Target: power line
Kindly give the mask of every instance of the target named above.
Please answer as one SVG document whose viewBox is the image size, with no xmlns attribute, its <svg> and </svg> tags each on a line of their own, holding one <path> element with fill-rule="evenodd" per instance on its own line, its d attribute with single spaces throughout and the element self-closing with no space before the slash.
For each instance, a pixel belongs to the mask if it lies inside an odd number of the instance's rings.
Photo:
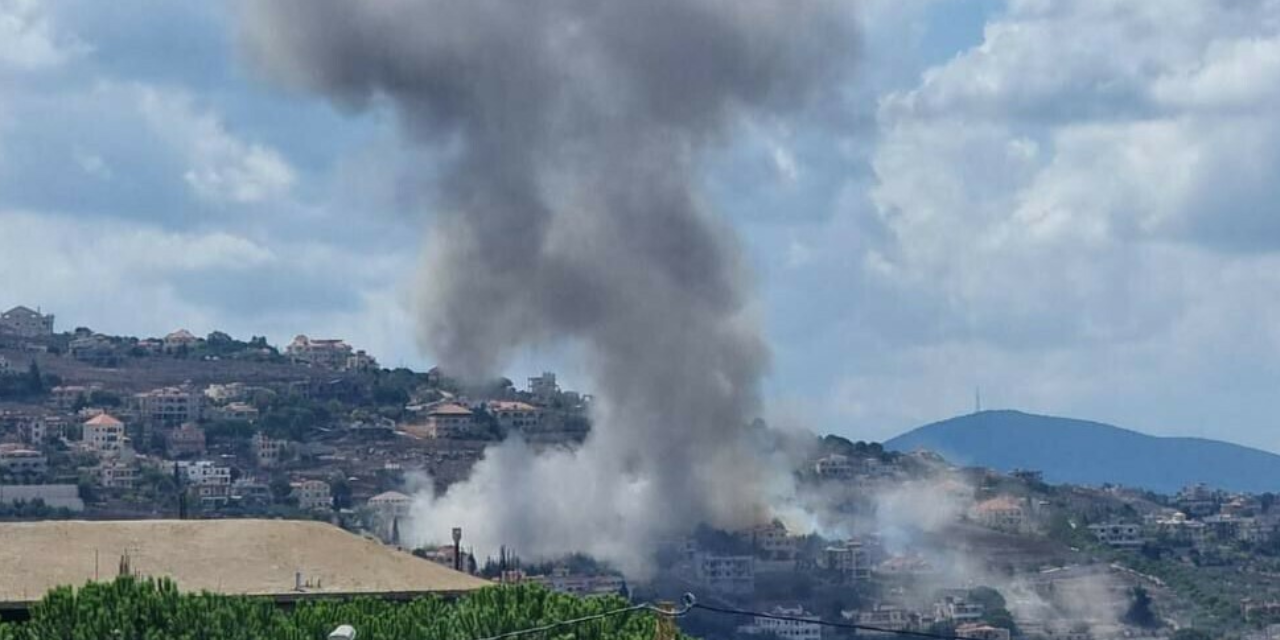
<svg viewBox="0 0 1280 640">
<path fill-rule="evenodd" d="M 815 624 L 820 626 L 933 640 L 972 640 L 960 636 L 910 630 L 886 628 L 860 624 L 831 621 L 813 617 L 792 616 L 751 610 L 720 607 L 699 603 L 693 595 L 686 593 L 682 600 L 682 607 L 678 609 L 667 609 L 648 603 L 644 603 L 583 617 L 555 622 L 540 626 L 517 630 L 475 640 L 505 640 L 606 619 L 639 611 L 647 611 L 659 616 L 671 619 L 683 617 L 695 609 L 726 615 L 731 615 Z"/>
<path fill-rule="evenodd" d="M 819 618 L 792 616 L 747 610 L 716 607 L 694 602 L 689 608 L 704 610 L 716 613 L 786 621 L 809 623 L 829 627 L 896 635 L 923 638 L 934 640 L 972 640 L 958 636 L 918 631 L 886 628 L 852 623 L 846 623 L 823 620 Z"/>
<path fill-rule="evenodd" d="M 682 608 L 669 610 L 647 603 L 640 604 L 579 618 L 560 621 L 541 626 L 518 630 L 476 640 L 502 640 L 549 631 L 563 627 L 576 625 L 605 619 L 639 611 L 648 611 L 664 617 L 675 618 L 685 615 L 693 605 L 692 596 L 686 596 L 685 604 Z"/>
</svg>

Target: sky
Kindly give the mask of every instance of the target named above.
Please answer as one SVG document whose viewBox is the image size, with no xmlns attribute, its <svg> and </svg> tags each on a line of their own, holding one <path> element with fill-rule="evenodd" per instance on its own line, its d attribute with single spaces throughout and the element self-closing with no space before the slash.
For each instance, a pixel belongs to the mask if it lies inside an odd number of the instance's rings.
<svg viewBox="0 0 1280 640">
<path fill-rule="evenodd" d="M 705 194 L 743 239 L 756 283 L 754 304 L 774 355 L 765 388 L 768 420 L 869 441 L 972 410 L 978 388 L 984 406 L 1100 420 L 1156 434 L 1213 437 L 1280 452 L 1280 179 L 1280 1 L 1266 0 L 1006 0 L 868 0 L 849 3 L 861 22 L 860 58 L 838 102 L 783 122 L 744 120 L 706 168 Z M 112 334 L 162 335 L 178 328 L 287 342 L 296 334 L 344 338 L 391 366 L 428 367 L 434 360 L 417 341 L 412 306 L 440 163 L 431 150 L 404 144 L 389 108 L 342 108 L 274 85 L 249 64 L 237 41 L 234 3 L 175 3 L 156 0 L 0 0 L 0 308 L 23 304 L 56 313 L 60 329 L 84 326 Z M 517 381 L 544 368 L 555 369 L 570 386 L 591 390 L 569 344 L 547 344 L 519 356 L 506 370 Z"/>
</svg>

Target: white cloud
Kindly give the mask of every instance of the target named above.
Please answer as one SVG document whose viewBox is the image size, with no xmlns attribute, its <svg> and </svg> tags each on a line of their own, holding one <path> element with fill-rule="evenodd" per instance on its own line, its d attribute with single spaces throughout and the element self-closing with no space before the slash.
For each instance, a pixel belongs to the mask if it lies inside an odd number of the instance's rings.
<svg viewBox="0 0 1280 640">
<path fill-rule="evenodd" d="M 869 209 L 884 236 L 867 245 L 859 264 L 867 284 L 862 306 L 919 309 L 905 325 L 894 315 L 836 333 L 858 348 L 829 401 L 828 412 L 846 424 L 878 425 L 881 434 L 965 410 L 978 384 L 1004 405 L 1114 419 L 1164 431 L 1213 432 L 1200 418 L 1215 413 L 1261 419 L 1268 404 L 1248 404 L 1278 377 L 1264 365 L 1280 355 L 1275 329 L 1260 319 L 1280 317 L 1274 269 L 1280 268 L 1280 185 L 1280 126 L 1274 119 L 1280 93 L 1280 2 L 1134 2 L 1086 0 L 1070 3 L 1013 1 L 986 26 L 982 43 L 923 73 L 917 85 L 881 97 Z M 1209 381 L 1245 370 L 1256 376 L 1203 397 Z M 1280 443 L 1243 423 L 1234 437 L 1275 448 Z"/>
<path fill-rule="evenodd" d="M 36 71 L 60 65 L 72 57 L 88 52 L 88 46 L 72 35 L 59 33 L 49 16 L 45 13 L 46 5 L 39 0 L 0 0 L 0 69 L 6 68 L 21 71 Z"/>
<path fill-rule="evenodd" d="M 151 87 L 137 87 L 136 92 L 140 111 L 157 133 L 185 155 L 188 165 L 182 173 L 183 180 L 201 198 L 216 202 L 253 203 L 270 200 L 286 195 L 296 182 L 295 171 L 279 152 L 263 144 L 244 141 L 230 133 L 214 113 L 197 110 L 190 97 L 182 93 L 168 92 Z"/>
</svg>

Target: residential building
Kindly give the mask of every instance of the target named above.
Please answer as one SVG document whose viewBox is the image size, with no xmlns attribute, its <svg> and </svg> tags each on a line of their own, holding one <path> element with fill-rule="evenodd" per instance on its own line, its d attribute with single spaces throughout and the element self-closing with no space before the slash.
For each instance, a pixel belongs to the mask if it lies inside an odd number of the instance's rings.
<svg viewBox="0 0 1280 640">
<path fill-rule="evenodd" d="M 363 372 L 377 370 L 379 367 L 378 363 L 374 357 L 362 350 L 358 350 L 352 355 L 348 356 L 344 365 L 342 368 L 347 371 Z"/>
<path fill-rule="evenodd" d="M 7 358 L 0 356 L 0 377 L 6 376 L 17 375 L 21 373 Z"/>
<path fill-rule="evenodd" d="M 960 638 L 965 638 L 973 640 L 1010 640 L 1011 635 L 1008 629 L 993 626 L 981 623 L 967 623 L 958 626 L 955 631 L 955 635 Z"/>
<path fill-rule="evenodd" d="M 54 407 L 65 411 L 69 411 L 75 407 L 77 403 L 82 400 L 86 401 L 94 391 L 101 391 L 101 385 L 90 385 L 86 386 L 74 385 L 63 385 L 54 387 L 50 392 L 50 399 Z"/>
<path fill-rule="evenodd" d="M 818 624 L 819 617 L 806 611 L 800 604 L 794 607 L 777 606 L 768 612 L 775 616 L 784 617 L 793 619 L 766 618 L 758 617 L 754 618 L 752 622 L 739 628 L 742 633 L 751 634 L 766 634 L 776 636 L 785 640 L 821 640 L 822 625 Z"/>
<path fill-rule="evenodd" d="M 709 553 L 695 553 L 693 567 L 694 578 L 712 590 L 727 594 L 748 594 L 754 591 L 755 586 L 754 565 L 754 557 L 747 555 L 721 555 Z"/>
<path fill-rule="evenodd" d="M 48 424 L 46 419 L 38 417 L 31 417 L 20 422 L 18 426 L 19 436 L 25 444 L 38 447 L 44 444 L 49 434 Z"/>
<path fill-rule="evenodd" d="M 112 458 L 104 461 L 97 468 L 100 487 L 107 489 L 132 489 L 136 484 L 139 477 L 139 471 L 135 462 Z"/>
<path fill-rule="evenodd" d="M 1110 523 L 1108 524 L 1093 524 L 1088 527 L 1099 542 L 1114 547 L 1141 547 L 1144 543 L 1141 526 L 1133 523 Z"/>
<path fill-rule="evenodd" d="M 352 348 L 340 339 L 311 339 L 304 335 L 298 335 L 285 349 L 285 355 L 296 362 L 338 370 L 345 368 L 349 359 L 353 354 Z"/>
<path fill-rule="evenodd" d="M 231 468 L 208 460 L 200 460 L 198 461 L 180 461 L 175 463 L 185 482 L 194 486 L 216 486 L 231 487 Z"/>
<path fill-rule="evenodd" d="M 826 568 L 830 570 L 839 572 L 844 583 L 850 584 L 870 577 L 871 564 L 868 555 L 861 542 L 851 539 L 828 547 L 824 551 Z"/>
<path fill-rule="evenodd" d="M 851 460 L 848 456 L 837 454 L 831 454 L 820 458 L 815 462 L 814 469 L 817 476 L 825 480 L 845 480 L 852 479 L 855 475 L 855 467 Z"/>
<path fill-rule="evenodd" d="M 206 436 L 204 430 L 195 423 L 186 423 L 166 435 L 166 447 L 169 455 L 174 457 L 193 456 L 203 455 L 206 450 Z"/>
<path fill-rule="evenodd" d="M 293 490 L 291 496 L 297 500 L 298 508 L 306 510 L 331 509 L 333 503 L 330 484 L 319 480 L 306 480 L 289 483 Z"/>
<path fill-rule="evenodd" d="M 539 430 L 541 419 L 541 411 L 536 407 L 525 402 L 513 401 L 491 401 L 486 404 L 486 410 L 493 416 L 504 431 L 535 432 Z"/>
<path fill-rule="evenodd" d="M 403 518 L 408 516 L 413 502 L 411 497 L 402 493 L 394 491 L 388 491 L 370 498 L 366 503 L 368 507 L 381 514 L 391 517 L 398 517 Z"/>
<path fill-rule="evenodd" d="M 256 460 L 260 467 L 271 467 L 279 464 L 283 459 L 288 443 L 284 440 L 273 439 L 260 432 L 254 434 L 252 444 Z"/>
<path fill-rule="evenodd" d="M 436 438 L 462 438 L 473 434 L 475 425 L 473 412 L 461 405 L 452 403 L 443 403 L 433 407 L 427 412 L 422 430 L 427 437 Z"/>
<path fill-rule="evenodd" d="M 99 333 L 73 339 L 68 346 L 68 352 L 71 357 L 79 361 L 98 366 L 108 366 L 113 364 L 118 358 L 115 344 L 106 336 Z"/>
<path fill-rule="evenodd" d="M 30 481 L 39 479 L 46 475 L 48 467 L 47 457 L 39 451 L 27 448 L 20 445 L 7 445 L 0 445 L 0 473 Z"/>
<path fill-rule="evenodd" d="M 232 402 L 225 405 L 210 408 L 206 412 L 210 418 L 217 420 L 226 420 L 250 422 L 254 422 L 259 418 L 260 414 L 259 410 L 253 405 L 243 402 Z"/>
<path fill-rule="evenodd" d="M 6 485 L 0 484 L 0 504 L 12 505 L 18 503 L 30 503 L 38 500 L 53 508 L 63 508 L 78 512 L 84 510 L 84 504 L 79 495 L 79 488 L 74 484 L 20 485 Z"/>
<path fill-rule="evenodd" d="M 165 336 L 163 340 L 163 347 L 165 352 L 177 352 L 198 346 L 200 339 L 186 329 L 180 329 Z"/>
<path fill-rule="evenodd" d="M 870 610 L 860 611 L 842 611 L 841 615 L 846 619 L 856 619 L 857 624 L 883 630 L 888 632 L 913 630 L 918 621 L 918 616 L 903 607 L 892 605 L 877 603 Z M 858 635 L 885 635 L 868 630 L 860 630 Z"/>
<path fill-rule="evenodd" d="M 243 400 L 248 397 L 249 389 L 245 383 L 233 382 L 224 384 L 213 384 L 208 386 L 203 392 L 206 398 L 214 403 L 222 403 Z"/>
<path fill-rule="evenodd" d="M 1021 532 L 1026 524 L 1026 513 L 1022 505 L 1017 499 L 1007 496 L 1000 496 L 981 502 L 973 508 L 971 514 L 973 520 L 984 526 L 993 529 L 1011 533 Z"/>
<path fill-rule="evenodd" d="M 124 423 L 110 415 L 106 413 L 102 413 L 83 423 L 83 441 L 91 450 L 103 455 L 113 455 L 121 453 L 124 449 L 127 443 Z"/>
<path fill-rule="evenodd" d="M 24 306 L 18 306 L 0 314 L 0 333 L 6 333 L 29 338 L 49 336 L 54 333 L 54 315 L 50 314 L 46 315 Z"/>
<path fill-rule="evenodd" d="M 552 571 L 551 575 L 539 576 L 527 576 L 525 580 L 541 584 L 554 591 L 570 594 L 581 597 L 600 595 L 615 595 L 620 593 L 626 588 L 626 584 L 621 575 L 582 575 L 570 573 L 566 566 L 557 566 Z"/>
<path fill-rule="evenodd" d="M 529 382 L 528 389 L 529 393 L 544 403 L 548 402 L 560 393 L 555 374 L 551 372 L 545 372 L 539 376 L 529 378 Z"/>
<path fill-rule="evenodd" d="M 271 504 L 272 498 L 270 487 L 267 483 L 250 478 L 242 478 L 233 482 L 230 489 L 230 498 L 244 504 L 267 505 Z"/>
<path fill-rule="evenodd" d="M 797 539 L 791 536 L 782 521 L 775 520 L 770 523 L 751 528 L 749 533 L 753 548 L 757 556 L 770 560 L 794 560 L 797 552 Z"/>
<path fill-rule="evenodd" d="M 940 620 L 946 620 L 958 623 L 967 623 L 980 621 L 985 612 L 985 607 L 979 603 L 969 601 L 965 598 L 948 596 L 935 604 L 935 617 Z"/>
<path fill-rule="evenodd" d="M 203 394 L 188 385 L 160 388 L 136 394 L 132 397 L 132 404 L 140 419 L 147 423 L 172 426 L 199 420 L 202 414 Z"/>
</svg>

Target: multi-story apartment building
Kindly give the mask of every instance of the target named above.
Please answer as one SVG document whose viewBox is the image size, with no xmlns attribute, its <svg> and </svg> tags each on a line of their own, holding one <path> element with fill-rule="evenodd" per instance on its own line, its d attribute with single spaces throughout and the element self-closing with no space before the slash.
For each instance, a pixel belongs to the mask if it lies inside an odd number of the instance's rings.
<svg viewBox="0 0 1280 640">
<path fill-rule="evenodd" d="M 39 451 L 27 448 L 20 445 L 0 445 L 0 472 L 29 482 L 45 477 L 48 467 L 47 457 Z"/>
<path fill-rule="evenodd" d="M 312 339 L 304 335 L 298 335 L 285 349 L 285 355 L 297 362 L 338 370 L 346 368 L 349 359 L 354 355 L 352 348 L 340 339 Z"/>
<path fill-rule="evenodd" d="M 194 423 L 186 423 L 166 435 L 166 444 L 169 455 L 174 457 L 202 455 L 206 449 L 206 437 L 203 429 Z"/>
<path fill-rule="evenodd" d="M 778 618 L 765 618 L 757 617 L 750 623 L 739 628 L 742 633 L 753 635 L 769 635 L 788 640 L 821 640 L 822 627 L 818 622 L 821 618 L 807 611 L 800 604 L 794 607 L 776 606 L 769 612 Z"/>
<path fill-rule="evenodd" d="M 491 401 L 486 404 L 486 409 L 497 421 L 501 428 L 505 431 L 536 432 L 539 428 L 541 420 L 541 411 L 536 407 L 525 402 L 511 401 Z"/>
<path fill-rule="evenodd" d="M 87 421 L 83 425 L 83 440 L 90 449 L 102 455 L 111 455 L 118 454 L 124 449 L 127 442 L 124 423 L 110 415 L 106 413 L 101 413 Z"/>
<path fill-rule="evenodd" d="M 290 483 L 292 490 L 291 496 L 296 499 L 300 509 L 308 510 L 331 509 L 333 503 L 330 484 L 319 480 L 306 480 Z"/>
<path fill-rule="evenodd" d="M 203 402 L 203 394 L 188 386 L 158 388 L 132 396 L 132 406 L 142 421 L 151 424 L 174 426 L 199 420 L 202 414 Z"/>
<path fill-rule="evenodd" d="M 755 589 L 754 558 L 748 555 L 721 555 L 709 553 L 697 553 L 694 557 L 694 578 L 712 590 L 727 594 L 749 594 Z"/>
<path fill-rule="evenodd" d="M 437 438 L 457 438 L 466 437 L 474 433 L 475 424 L 473 412 L 461 405 L 450 403 L 445 403 L 432 408 L 427 413 L 423 430 L 428 437 Z"/>
<path fill-rule="evenodd" d="M 54 330 L 54 315 L 50 314 L 46 315 L 24 306 L 18 306 L 0 314 L 0 333 L 7 333 L 23 337 L 40 337 L 53 335 Z"/>
<path fill-rule="evenodd" d="M 278 465 L 282 460 L 288 444 L 287 441 L 270 438 L 260 431 L 253 436 L 252 445 L 256 461 L 260 467 L 270 467 Z"/>
</svg>

